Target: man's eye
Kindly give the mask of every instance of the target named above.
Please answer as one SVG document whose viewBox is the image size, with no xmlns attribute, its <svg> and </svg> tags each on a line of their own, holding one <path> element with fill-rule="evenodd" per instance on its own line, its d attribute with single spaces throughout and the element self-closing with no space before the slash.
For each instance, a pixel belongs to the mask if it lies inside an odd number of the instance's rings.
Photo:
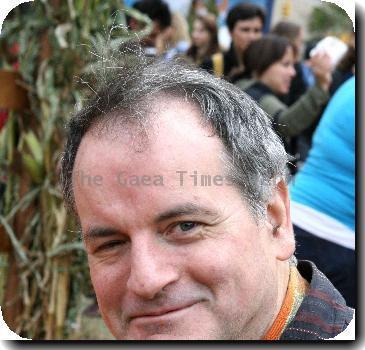
<svg viewBox="0 0 365 350">
<path fill-rule="evenodd" d="M 110 250 L 119 246 L 123 244 L 123 242 L 119 240 L 117 240 L 113 241 L 107 242 L 99 246 L 96 250 L 97 252 L 100 251 L 105 251 Z"/>
<path fill-rule="evenodd" d="M 167 232 L 166 236 L 172 239 L 180 239 L 190 238 L 194 237 L 197 232 L 201 230 L 197 229 L 201 226 L 199 223 L 195 222 L 181 222 L 170 227 Z"/>
<path fill-rule="evenodd" d="M 181 230 L 181 231 L 186 232 L 191 230 L 196 227 L 197 224 L 193 222 L 183 222 L 178 225 Z"/>
</svg>

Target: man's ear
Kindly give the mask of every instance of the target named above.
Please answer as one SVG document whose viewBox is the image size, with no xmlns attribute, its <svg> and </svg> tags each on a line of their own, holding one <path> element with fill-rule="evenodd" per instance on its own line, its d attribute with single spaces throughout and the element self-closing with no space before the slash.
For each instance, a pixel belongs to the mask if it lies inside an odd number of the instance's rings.
<svg viewBox="0 0 365 350">
<path fill-rule="evenodd" d="M 272 232 L 272 236 L 276 252 L 276 258 L 281 261 L 289 259 L 293 254 L 295 249 L 295 243 L 293 229 L 290 214 L 290 203 L 288 187 L 282 179 L 276 186 L 273 192 L 272 197 L 267 207 L 267 219 L 269 228 Z"/>
</svg>

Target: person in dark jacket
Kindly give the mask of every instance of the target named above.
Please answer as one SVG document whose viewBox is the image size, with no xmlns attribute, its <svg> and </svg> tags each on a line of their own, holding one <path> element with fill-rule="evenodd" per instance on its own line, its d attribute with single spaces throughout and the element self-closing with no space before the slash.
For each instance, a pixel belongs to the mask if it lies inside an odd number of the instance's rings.
<svg viewBox="0 0 365 350">
<path fill-rule="evenodd" d="M 262 8 L 253 4 L 245 3 L 234 6 L 229 12 L 226 21 L 232 40 L 230 48 L 226 53 L 217 53 L 202 63 L 201 68 L 205 69 L 214 74 L 225 78 L 233 83 L 238 80 L 247 76 L 245 73 L 245 68 L 243 62 L 243 56 L 246 49 L 251 42 L 259 39 L 262 35 L 265 19 L 265 13 Z"/>
<path fill-rule="evenodd" d="M 335 68 L 333 72 L 332 79 L 332 83 L 330 87 L 330 93 L 332 97 L 337 90 L 345 81 L 354 76 L 356 59 L 355 43 L 348 43 L 348 49 L 347 51 Z"/>
<path fill-rule="evenodd" d="M 140 43 L 144 50 L 145 54 L 151 56 L 155 56 L 158 54 L 157 43 L 161 37 L 164 38 L 169 32 L 171 28 L 172 20 L 172 16 L 169 8 L 167 4 L 162 0 L 140 0 L 133 3 L 133 8 L 146 15 L 152 20 L 153 24 L 151 33 L 145 36 L 141 39 Z M 145 24 L 141 24 L 137 19 L 128 16 L 128 25 L 132 31 L 136 31 L 141 30 Z"/>
</svg>

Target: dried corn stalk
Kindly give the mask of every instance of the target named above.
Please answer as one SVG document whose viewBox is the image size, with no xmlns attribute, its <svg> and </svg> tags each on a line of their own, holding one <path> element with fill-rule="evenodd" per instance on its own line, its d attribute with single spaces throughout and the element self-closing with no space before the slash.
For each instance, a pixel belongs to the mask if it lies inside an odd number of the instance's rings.
<svg viewBox="0 0 365 350">
<path fill-rule="evenodd" d="M 19 45 L 19 72 L 23 80 L 20 85 L 27 90 L 30 105 L 11 114 L 6 126 L 0 133 L 0 176 L 7 176 L 5 193 L 0 200 L 0 224 L 12 247 L 11 253 L 0 255 L 0 301 L 15 331 L 25 337 L 35 339 L 67 339 L 73 332 L 73 326 L 79 313 L 79 296 L 90 296 L 92 292 L 85 255 L 78 234 L 78 227 L 74 219 L 66 214 L 58 185 L 57 167 L 63 147 L 65 122 L 76 106 L 82 105 L 81 96 L 87 94 L 89 84 L 77 84 L 77 77 L 90 75 L 98 55 L 91 47 L 97 46 L 107 38 L 109 46 L 116 48 L 124 41 L 130 39 L 125 30 L 125 17 L 120 0 L 73 0 L 63 1 L 55 0 L 43 1 L 38 0 L 22 5 L 13 11 L 9 18 L 4 22 L 0 47 L 11 47 L 16 41 Z M 132 10 L 129 14 L 147 22 L 146 33 L 151 29 L 151 22 Z M 5 55 L 0 57 L 0 68 L 10 67 Z M 7 288 L 12 275 L 12 290 Z"/>
</svg>

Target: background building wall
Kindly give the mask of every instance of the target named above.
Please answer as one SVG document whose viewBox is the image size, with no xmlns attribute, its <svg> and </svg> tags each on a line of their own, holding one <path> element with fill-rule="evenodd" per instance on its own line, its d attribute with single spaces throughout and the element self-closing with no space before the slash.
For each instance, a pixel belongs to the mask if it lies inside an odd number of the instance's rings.
<svg viewBox="0 0 365 350">
<path fill-rule="evenodd" d="M 314 7 L 321 5 L 322 1 L 320 0 L 274 0 L 272 16 L 271 21 L 271 26 L 275 25 L 278 21 L 285 19 L 292 21 L 302 26 L 304 30 L 304 38 L 307 39 L 309 35 L 308 33 L 307 26 L 310 15 Z"/>
</svg>

